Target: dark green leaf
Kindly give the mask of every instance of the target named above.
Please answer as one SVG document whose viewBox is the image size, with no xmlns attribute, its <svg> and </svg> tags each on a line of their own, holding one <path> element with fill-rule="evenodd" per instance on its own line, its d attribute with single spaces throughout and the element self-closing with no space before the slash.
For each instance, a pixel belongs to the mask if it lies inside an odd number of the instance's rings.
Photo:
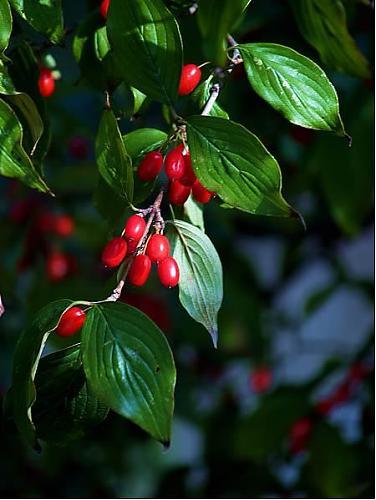
<svg viewBox="0 0 376 500">
<path fill-rule="evenodd" d="M 2 52 L 4 52 L 8 45 L 12 29 L 12 16 L 8 0 L 0 0 L 0 56 L 2 56 Z"/>
<path fill-rule="evenodd" d="M 41 355 L 51 329 L 57 326 L 60 316 L 71 303 L 69 300 L 60 300 L 51 303 L 42 309 L 35 317 L 32 323 L 23 332 L 17 343 L 14 359 L 12 381 L 12 399 L 11 403 L 15 422 L 20 433 L 25 442 L 36 448 L 38 447 L 35 428 L 31 415 L 31 410 L 36 398 L 36 393 L 34 381 Z"/>
<path fill-rule="evenodd" d="M 241 15 L 250 3 L 250 0 L 200 0 L 197 17 L 199 26 L 204 39 L 204 46 L 206 55 L 210 61 L 220 66 L 224 66 L 227 60 L 226 53 L 226 37 L 238 23 Z"/>
<path fill-rule="evenodd" d="M 103 113 L 99 126 L 96 142 L 96 154 L 97 162 L 100 174 L 110 187 L 123 199 L 128 203 L 132 203 L 134 185 L 131 159 L 126 150 L 117 123 L 117 121 L 112 111 L 106 109 Z"/>
<path fill-rule="evenodd" d="M 61 0 L 10 0 L 12 6 L 22 18 L 26 21 L 37 31 L 45 35 L 54 43 L 59 43 L 64 35 L 63 26 L 63 15 L 61 3 Z"/>
<path fill-rule="evenodd" d="M 281 174 L 279 166 L 275 159 L 266 149 L 258 138 L 241 125 L 228 120 L 215 117 L 201 116 L 193 116 L 188 119 L 187 126 L 188 142 L 192 160 L 192 164 L 196 174 L 205 187 L 217 193 L 229 206 L 259 215 L 293 216 L 293 211 L 283 198 L 281 192 Z"/>
<path fill-rule="evenodd" d="M 238 46 L 242 56 L 249 81 L 256 92 L 287 119 L 293 123 L 304 127 L 335 132 L 345 134 L 340 116 L 338 99 L 335 89 L 319 66 L 309 59 L 293 50 L 282 45 L 267 43 L 255 43 Z"/>
<path fill-rule="evenodd" d="M 98 397 L 111 409 L 129 419 L 151 434 L 156 439 L 166 444 L 170 442 L 171 425 L 174 402 L 174 390 L 176 374 L 172 353 L 163 334 L 151 320 L 137 309 L 121 303 L 106 303 L 92 307 L 88 313 L 82 334 L 82 353 L 85 373 L 90 386 Z"/>
<path fill-rule="evenodd" d="M 106 183 L 102 177 L 99 177 L 97 185 L 93 195 L 93 201 L 94 205 L 103 218 L 107 221 L 111 229 L 115 228 L 124 217 L 126 207 L 123 199 Z M 108 203 L 110 199 L 112 203 Z"/>
<path fill-rule="evenodd" d="M 209 238 L 198 228 L 186 222 L 179 220 L 173 220 L 175 230 L 172 241 L 173 251 L 173 256 L 178 263 L 180 272 L 179 289 L 179 296 L 180 302 L 193 319 L 202 324 L 207 329 L 211 336 L 215 347 L 217 346 L 218 332 L 217 320 L 218 312 L 221 306 L 223 297 L 223 288 L 222 265 L 215 248 Z"/>
<path fill-rule="evenodd" d="M 141 2 L 137 0 L 128 0 L 124 2 L 120 0 L 111 0 L 107 24 L 108 35 L 114 51 L 114 55 L 119 72 L 127 82 L 151 98 L 168 104 L 173 103 L 176 99 L 182 64 L 182 44 L 178 26 L 175 19 L 165 6 L 162 0 L 150 0 L 146 2 Z"/>
<path fill-rule="evenodd" d="M 192 94 L 191 97 L 197 104 L 199 108 L 200 113 L 204 107 L 210 96 L 210 90 L 213 84 L 212 77 L 209 77 L 196 88 Z M 225 112 L 216 101 L 210 111 L 209 116 L 215 116 L 228 119 L 229 117 L 226 111 Z"/>
<path fill-rule="evenodd" d="M 46 441 L 61 444 L 73 439 L 78 439 L 100 422 L 105 419 L 108 413 L 108 408 L 99 401 L 88 387 L 83 370 L 79 344 L 49 355 L 41 359 L 35 381 L 37 396 L 36 403 L 33 408 L 33 416 L 38 437 Z"/>
<path fill-rule="evenodd" d="M 291 0 L 290 4 L 295 15 L 298 27 L 303 37 L 319 52 L 322 62 L 331 68 L 362 78 L 368 78 L 370 73 L 368 62 L 358 48 L 348 31 L 346 20 L 346 13 L 342 2 L 338 0 Z"/>
<path fill-rule="evenodd" d="M 0 99 L 0 128 L 2 132 L 0 142 L 0 174 L 9 177 L 17 178 L 26 184 L 43 192 L 49 192 L 49 188 L 39 174 L 33 164 L 30 158 L 25 151 L 22 145 L 23 133 L 22 127 L 15 113 L 4 101 Z"/>
</svg>

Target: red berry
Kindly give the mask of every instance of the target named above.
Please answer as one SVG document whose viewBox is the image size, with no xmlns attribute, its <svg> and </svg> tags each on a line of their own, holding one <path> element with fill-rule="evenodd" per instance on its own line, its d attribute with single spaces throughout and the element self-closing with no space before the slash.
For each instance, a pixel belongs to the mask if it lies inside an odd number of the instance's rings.
<svg viewBox="0 0 376 500">
<path fill-rule="evenodd" d="M 82 328 L 86 318 L 86 314 L 81 308 L 77 307 L 72 307 L 65 312 L 62 316 L 56 331 L 57 334 L 63 337 L 67 337 L 72 335 Z"/>
<path fill-rule="evenodd" d="M 162 285 L 169 288 L 174 287 L 178 284 L 180 275 L 178 265 L 176 261 L 173 257 L 168 257 L 158 263 L 158 275 Z"/>
<path fill-rule="evenodd" d="M 139 215 L 134 214 L 126 221 L 124 233 L 127 240 L 133 240 L 138 243 L 144 232 L 146 225 L 144 218 Z"/>
<path fill-rule="evenodd" d="M 160 172 L 163 164 L 163 158 L 162 154 L 158 151 L 154 151 L 147 153 L 141 162 L 138 168 L 138 174 L 139 178 L 143 181 L 149 181 L 155 179 Z"/>
<path fill-rule="evenodd" d="M 199 84 L 201 77 L 201 69 L 193 64 L 188 64 L 183 66 L 179 85 L 178 92 L 179 96 L 186 95 L 190 94 L 197 86 Z"/>
<path fill-rule="evenodd" d="M 256 369 L 251 373 L 250 382 L 251 386 L 254 392 L 259 393 L 263 393 L 267 391 L 270 387 L 272 383 L 272 374 L 271 370 L 267 367 L 260 367 Z"/>
<path fill-rule="evenodd" d="M 152 262 L 158 262 L 164 259 L 169 256 L 170 250 L 170 245 L 168 239 L 163 235 L 155 234 L 150 237 L 146 250 L 146 253 L 150 258 Z"/>
<path fill-rule="evenodd" d="M 307 417 L 303 417 L 295 422 L 291 428 L 289 433 L 290 441 L 290 447 L 292 452 L 297 453 L 305 449 L 308 441 L 311 434 L 313 424 L 311 419 Z"/>
<path fill-rule="evenodd" d="M 70 216 L 66 215 L 59 215 L 57 216 L 56 216 L 53 224 L 53 228 L 56 234 L 60 236 L 65 237 L 69 236 L 73 233 L 75 225 L 73 220 Z"/>
<path fill-rule="evenodd" d="M 127 245 L 127 256 L 129 255 L 133 255 L 137 248 L 138 242 L 139 241 L 133 240 L 128 240 Z"/>
<path fill-rule="evenodd" d="M 202 185 L 198 179 L 197 178 L 192 187 L 192 194 L 195 200 L 198 202 L 206 204 L 207 203 L 211 200 L 214 195 L 214 193 L 208 190 Z"/>
<path fill-rule="evenodd" d="M 117 267 L 124 259 L 127 253 L 127 242 L 121 237 L 115 237 L 107 243 L 102 253 L 102 261 L 105 266 L 110 268 Z"/>
<path fill-rule="evenodd" d="M 72 156 L 78 160 L 84 160 L 87 158 L 88 154 L 89 145 L 87 139 L 81 136 L 78 135 L 70 138 L 68 146 L 69 152 Z"/>
<path fill-rule="evenodd" d="M 182 184 L 186 186 L 192 186 L 196 180 L 196 176 L 192 168 L 191 160 L 189 151 L 183 156 L 184 158 L 184 163 L 185 167 L 184 171 L 184 175 L 179 179 Z"/>
<path fill-rule="evenodd" d="M 128 276 L 130 283 L 136 286 L 143 286 L 146 282 L 150 274 L 151 268 L 151 261 L 148 256 L 143 254 L 138 254 L 134 259 L 129 271 Z"/>
<path fill-rule="evenodd" d="M 168 195 L 170 203 L 177 205 L 182 205 L 185 203 L 189 196 L 191 189 L 189 186 L 184 185 L 177 180 L 172 180 L 169 185 Z"/>
<path fill-rule="evenodd" d="M 172 180 L 173 179 L 180 179 L 184 175 L 185 171 L 185 162 L 183 154 L 182 156 L 183 145 L 180 145 L 169 152 L 166 156 L 164 166 L 165 164 L 165 172 L 168 178 Z"/>
<path fill-rule="evenodd" d="M 70 260 L 68 256 L 63 253 L 58 251 L 53 251 L 55 252 L 50 253 L 47 258 L 46 265 L 46 269 L 48 277 L 51 281 L 59 281 L 65 278 L 69 274 L 70 268 Z"/>
<path fill-rule="evenodd" d="M 46 68 L 42 68 L 39 75 L 38 84 L 40 94 L 44 97 L 48 97 L 52 95 L 54 91 L 55 87 L 55 81 L 52 75 L 52 73 L 50 69 Z"/>
<path fill-rule="evenodd" d="M 110 0 L 102 0 L 100 7 L 100 13 L 104 19 L 106 19 L 110 3 Z"/>
</svg>

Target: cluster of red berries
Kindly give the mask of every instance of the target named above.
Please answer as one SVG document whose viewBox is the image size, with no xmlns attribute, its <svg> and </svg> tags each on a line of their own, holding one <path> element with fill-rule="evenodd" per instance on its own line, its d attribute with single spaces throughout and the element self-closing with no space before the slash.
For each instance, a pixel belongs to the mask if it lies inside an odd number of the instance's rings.
<svg viewBox="0 0 376 500">
<path fill-rule="evenodd" d="M 201 203 L 208 203 L 214 195 L 214 193 L 206 189 L 197 178 L 192 168 L 190 152 L 181 144 L 168 152 L 164 159 L 160 151 L 154 151 L 147 153 L 141 162 L 138 168 L 138 176 L 143 181 L 150 181 L 155 179 L 159 175 L 164 164 L 165 172 L 170 181 L 168 192 L 169 202 L 176 205 L 183 205 L 188 198 L 191 192 L 195 200 Z"/>
<path fill-rule="evenodd" d="M 143 286 L 147 281 L 151 272 L 152 262 L 157 264 L 158 275 L 161 282 L 165 287 L 173 287 L 177 285 L 179 280 L 179 270 L 178 265 L 174 258 L 170 256 L 170 245 L 168 239 L 163 234 L 153 234 L 149 239 L 146 245 L 145 252 L 134 255 L 137 252 L 139 243 L 143 239 L 146 228 L 146 224 L 144 219 L 141 215 L 135 214 L 130 217 L 127 221 L 123 232 L 123 236 L 116 237 L 109 241 L 102 252 L 102 262 L 106 267 L 113 268 L 121 264 L 127 256 L 134 256 L 128 274 L 128 278 L 130 283 L 136 286 Z"/>
</svg>

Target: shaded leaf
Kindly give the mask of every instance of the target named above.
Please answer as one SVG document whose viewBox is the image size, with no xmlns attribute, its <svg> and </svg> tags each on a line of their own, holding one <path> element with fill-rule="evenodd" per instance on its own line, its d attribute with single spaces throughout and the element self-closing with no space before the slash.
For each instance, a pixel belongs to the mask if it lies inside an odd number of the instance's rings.
<svg viewBox="0 0 376 500">
<path fill-rule="evenodd" d="M 203 205 L 195 201 L 191 194 L 185 203 L 184 202 L 183 208 L 183 212 L 188 222 L 189 222 L 198 227 L 201 231 L 205 232 L 203 212 Z"/>
<path fill-rule="evenodd" d="M 4 52 L 8 45 L 10 36 L 12 31 L 12 16 L 8 0 L 0 0 L 0 57 L 3 51 Z"/>
</svg>

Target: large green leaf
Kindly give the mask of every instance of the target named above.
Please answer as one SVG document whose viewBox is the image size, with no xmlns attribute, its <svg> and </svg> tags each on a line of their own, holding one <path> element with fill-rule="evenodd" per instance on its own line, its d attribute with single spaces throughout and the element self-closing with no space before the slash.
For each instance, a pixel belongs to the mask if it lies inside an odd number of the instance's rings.
<svg viewBox="0 0 376 500">
<path fill-rule="evenodd" d="M 12 29 L 12 16 L 8 0 L 0 0 L 0 58 L 3 52 L 7 48 Z"/>
<path fill-rule="evenodd" d="M 67 300 L 60 300 L 51 303 L 43 308 L 35 317 L 31 324 L 24 330 L 18 341 L 14 357 L 12 380 L 11 403 L 13 416 L 18 429 L 25 442 L 36 448 L 39 446 L 37 440 L 35 427 L 32 419 L 31 410 L 36 398 L 36 391 L 34 382 L 36 373 L 42 352 L 49 335 L 50 330 L 57 326 L 58 320 L 66 308 L 70 305 L 71 301 Z"/>
<path fill-rule="evenodd" d="M 78 439 L 100 422 L 105 419 L 108 413 L 108 408 L 98 400 L 87 384 L 82 366 L 82 362 L 79 343 L 78 344 L 41 358 L 35 381 L 37 396 L 36 402 L 33 408 L 33 417 L 38 437 L 46 441 L 61 444 L 73 439 Z"/>
<path fill-rule="evenodd" d="M 247 7 L 251 0 L 200 0 L 197 17 L 199 26 L 204 40 L 204 47 L 206 55 L 210 61 L 220 66 L 224 66 L 227 60 L 226 53 L 226 37 L 238 23 L 241 15 Z"/>
<path fill-rule="evenodd" d="M 141 2 L 137 0 L 128 0 L 124 2 L 120 0 L 111 0 L 107 23 L 107 29 L 109 38 L 114 51 L 114 55 L 119 71 L 127 82 L 151 98 L 168 104 L 173 103 L 176 99 L 182 64 L 182 44 L 178 26 L 175 19 L 165 6 L 162 0 L 148 0 L 148 2 Z"/>
<path fill-rule="evenodd" d="M 172 241 L 173 251 L 173 256 L 178 263 L 180 272 L 179 289 L 179 296 L 180 302 L 193 319 L 202 324 L 207 329 L 211 336 L 215 347 L 217 346 L 218 334 L 217 316 L 223 299 L 223 279 L 221 262 L 215 248 L 207 235 L 195 226 L 180 220 L 173 220 L 175 230 Z"/>
<path fill-rule="evenodd" d="M 99 127 L 96 140 L 96 154 L 97 162 L 100 174 L 112 189 L 123 199 L 130 203 L 132 203 L 134 186 L 132 166 L 131 159 L 126 150 L 118 127 L 116 118 L 111 110 L 107 109 L 103 112 Z"/>
<path fill-rule="evenodd" d="M 187 122 L 187 137 L 194 170 L 198 178 L 208 189 L 217 193 L 227 205 L 255 214 L 281 216 L 292 216 L 294 212 L 281 195 L 281 174 L 279 166 L 275 159 L 266 149 L 258 138 L 241 125 L 225 119 L 206 116 L 191 116 Z"/>
<path fill-rule="evenodd" d="M 287 119 L 293 123 L 305 127 L 321 130 L 332 131 L 344 134 L 343 126 L 340 116 L 338 98 L 334 88 L 320 67 L 308 58 L 289 48 L 281 45 L 268 43 L 253 43 L 238 46 L 242 56 L 249 81 L 256 92 Z"/>
<path fill-rule="evenodd" d="M 298 27 L 303 37 L 319 52 L 322 62 L 331 68 L 362 78 L 368 78 L 370 73 L 368 62 L 356 45 L 347 28 L 346 17 L 346 13 L 342 2 L 338 0 L 290 0 L 290 4 L 295 15 Z"/>
<path fill-rule="evenodd" d="M 23 134 L 22 126 L 15 113 L 9 105 L 0 99 L 0 128 L 2 132 L 0 140 L 0 174 L 9 177 L 17 178 L 26 184 L 43 192 L 49 192 L 49 189 L 37 171 L 30 158 L 25 151 L 22 144 Z"/>
<path fill-rule="evenodd" d="M 111 409 L 129 419 L 151 434 L 155 438 L 165 444 L 169 444 L 174 401 L 174 392 L 176 373 L 172 353 L 162 332 L 148 317 L 133 307 L 120 303 L 105 303 L 92 307 L 88 313 L 82 333 L 82 352 L 84 368 L 89 385 L 98 397 Z"/>
<path fill-rule="evenodd" d="M 54 43 L 59 43 L 64 35 L 63 24 L 63 16 L 61 0 L 10 0 L 12 6 L 22 18 L 26 21 L 37 31 L 45 35 Z"/>
</svg>

